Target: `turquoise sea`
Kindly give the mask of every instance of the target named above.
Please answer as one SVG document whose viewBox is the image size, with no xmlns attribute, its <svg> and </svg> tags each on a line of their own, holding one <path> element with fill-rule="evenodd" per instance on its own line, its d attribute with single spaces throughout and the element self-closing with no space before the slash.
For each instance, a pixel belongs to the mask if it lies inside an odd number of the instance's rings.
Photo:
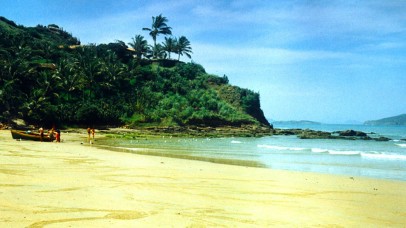
<svg viewBox="0 0 406 228">
<path fill-rule="evenodd" d="M 357 140 L 328 139 L 300 139 L 295 136 L 273 136 L 258 138 L 187 138 L 169 137 L 129 139 L 109 139 L 102 143 L 117 150 L 135 153 L 174 157 L 247 166 L 256 166 L 275 169 L 346 175 L 353 177 L 358 176 L 406 181 L 406 141 L 401 139 L 406 139 L 406 126 L 379 126 L 319 124 L 315 125 L 275 125 L 274 128 L 297 128 L 327 131 L 331 132 L 335 131 L 352 129 L 369 133 L 374 137 L 385 136 L 393 140 L 384 142 Z"/>
</svg>

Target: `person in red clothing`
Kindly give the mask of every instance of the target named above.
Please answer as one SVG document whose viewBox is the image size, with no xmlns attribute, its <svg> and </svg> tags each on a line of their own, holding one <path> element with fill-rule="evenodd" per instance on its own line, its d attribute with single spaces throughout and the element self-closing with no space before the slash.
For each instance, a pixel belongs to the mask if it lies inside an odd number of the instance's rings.
<svg viewBox="0 0 406 228">
<path fill-rule="evenodd" d="M 60 131 L 61 130 L 57 129 L 55 134 L 57 134 L 55 136 L 57 144 L 58 143 L 60 142 L 60 134 L 61 136 Z"/>
</svg>

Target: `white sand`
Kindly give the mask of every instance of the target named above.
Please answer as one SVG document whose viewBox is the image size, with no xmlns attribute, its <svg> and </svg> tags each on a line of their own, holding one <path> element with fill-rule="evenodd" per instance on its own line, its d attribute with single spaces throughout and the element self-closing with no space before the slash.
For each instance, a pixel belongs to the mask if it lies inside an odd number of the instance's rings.
<svg viewBox="0 0 406 228">
<path fill-rule="evenodd" d="M 87 134 L 61 134 L 66 141 L 62 143 L 46 143 L 12 140 L 10 132 L 2 130 L 0 134 L 0 227 L 219 227 L 322 226 L 366 227 L 375 226 L 406 227 L 406 182 L 381 180 L 363 178 L 282 171 L 258 168 L 250 168 L 152 156 L 144 156 L 103 150 L 79 144 L 80 140 L 85 140 Z"/>
</svg>

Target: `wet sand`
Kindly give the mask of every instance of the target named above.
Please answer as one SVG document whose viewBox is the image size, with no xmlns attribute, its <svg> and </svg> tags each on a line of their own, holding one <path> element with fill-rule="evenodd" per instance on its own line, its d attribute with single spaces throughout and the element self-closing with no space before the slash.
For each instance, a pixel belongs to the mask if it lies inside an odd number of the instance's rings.
<svg viewBox="0 0 406 228">
<path fill-rule="evenodd" d="M 319 226 L 326 227 L 335 226 L 356 227 L 365 226 L 406 227 L 406 182 L 286 171 L 236 166 L 170 158 L 130 154 L 99 149 L 79 142 L 86 140 L 87 134 L 69 133 L 62 133 L 63 143 L 45 143 L 13 140 L 9 131 L 1 130 L 0 135 L 0 227 L 259 227 L 282 226 Z"/>
</svg>

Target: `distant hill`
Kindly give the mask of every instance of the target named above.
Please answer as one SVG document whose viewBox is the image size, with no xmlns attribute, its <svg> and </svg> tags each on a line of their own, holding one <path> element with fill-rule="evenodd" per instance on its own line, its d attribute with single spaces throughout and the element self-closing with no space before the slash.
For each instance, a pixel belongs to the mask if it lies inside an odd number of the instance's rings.
<svg viewBox="0 0 406 228">
<path fill-rule="evenodd" d="M 368 125 L 406 125 L 406 114 L 402 114 L 397 116 L 385 118 L 377 120 L 373 120 L 367 121 L 363 124 Z"/>
</svg>

